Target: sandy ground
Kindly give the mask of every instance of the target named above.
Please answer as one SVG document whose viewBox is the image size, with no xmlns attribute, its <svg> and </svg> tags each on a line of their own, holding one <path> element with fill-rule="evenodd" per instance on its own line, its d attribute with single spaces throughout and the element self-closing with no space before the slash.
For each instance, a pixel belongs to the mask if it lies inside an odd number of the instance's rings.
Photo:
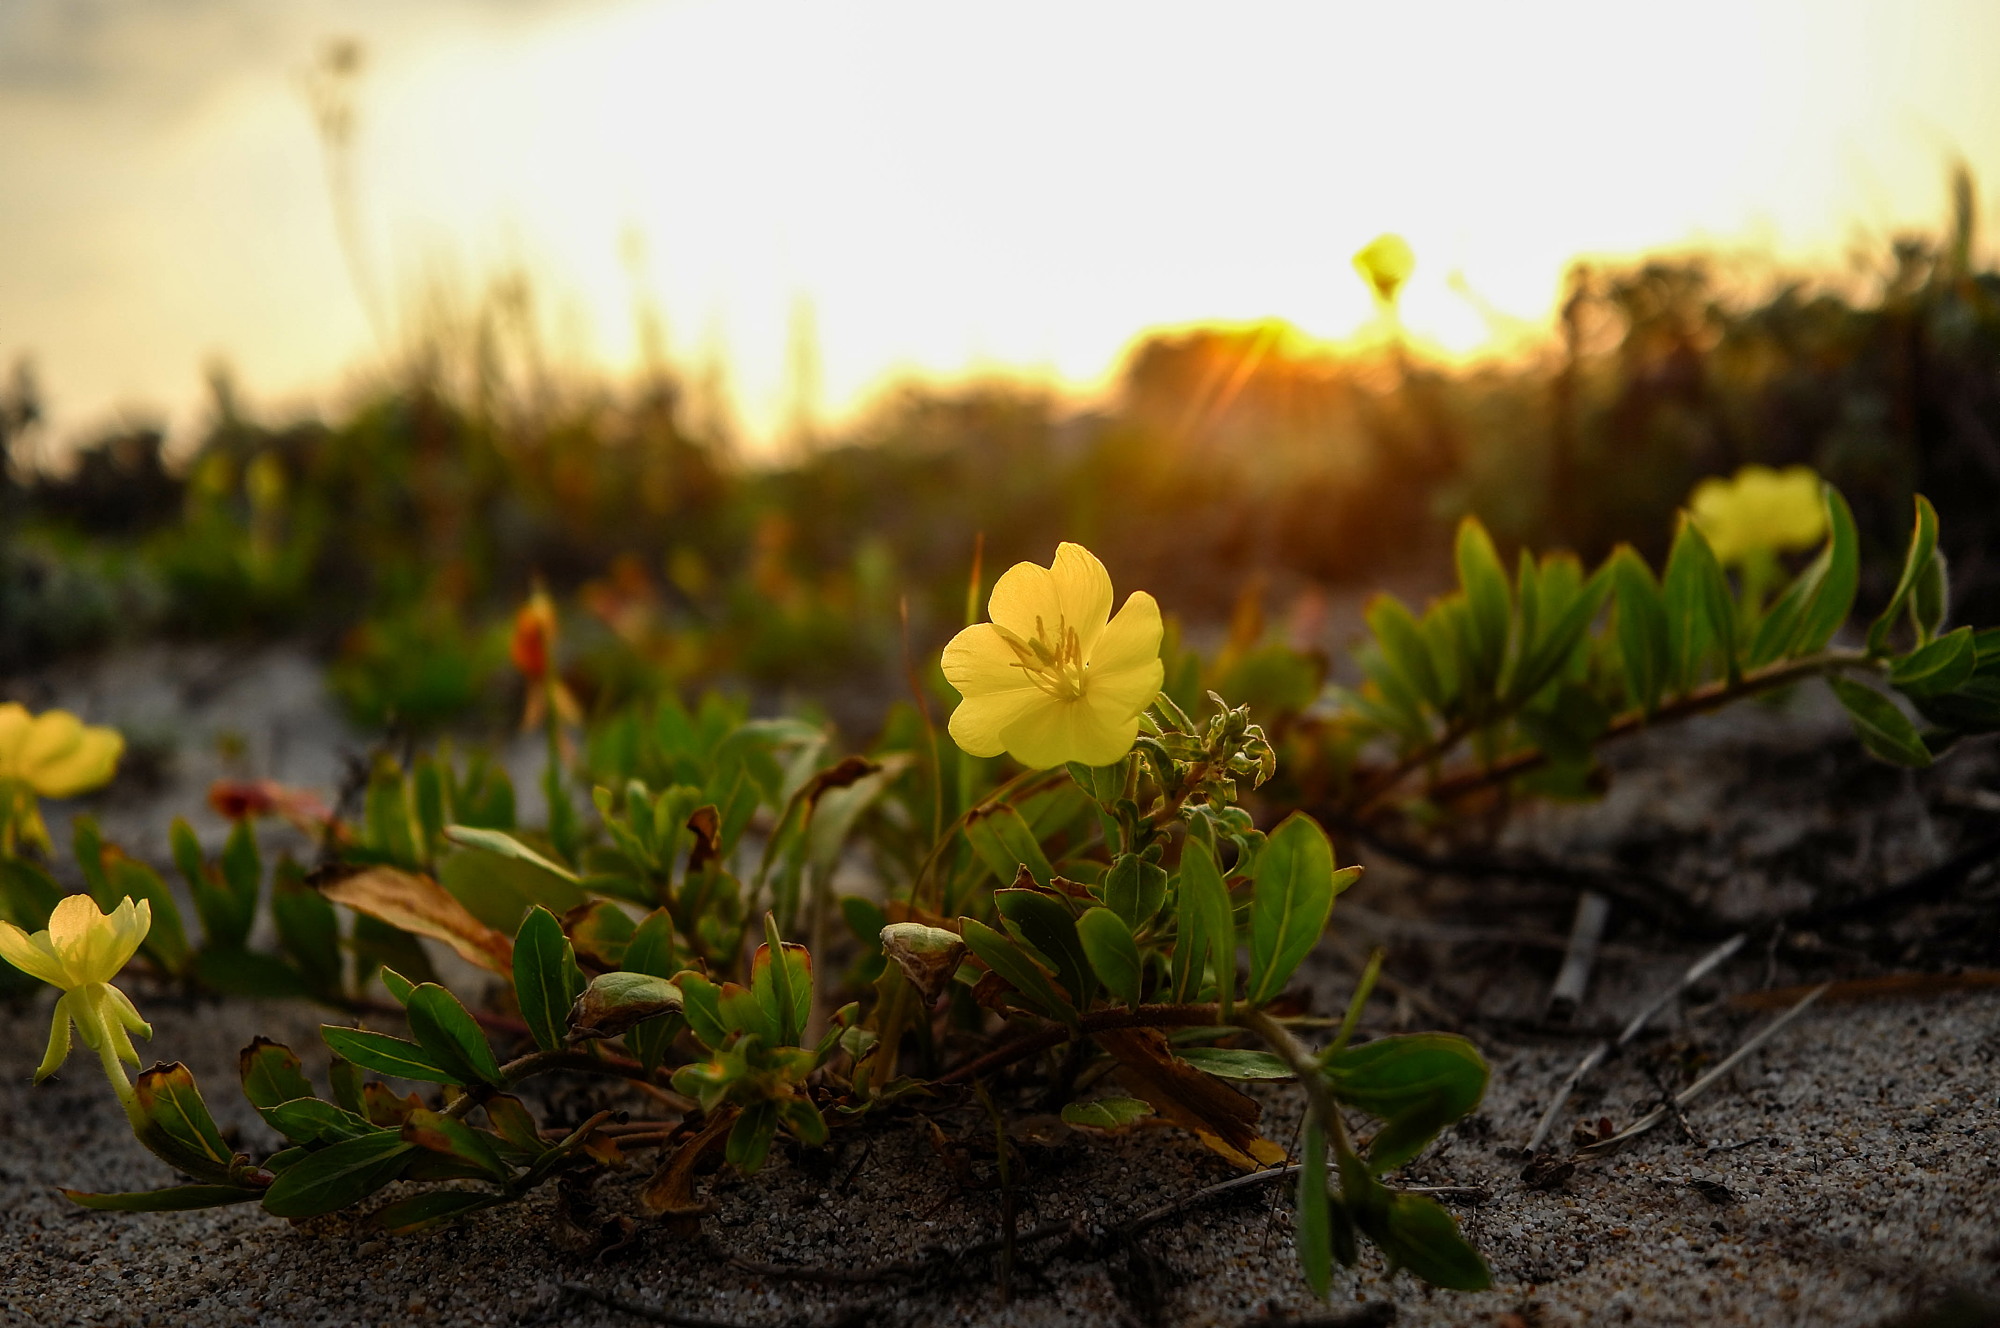
<svg viewBox="0 0 2000 1328">
<path fill-rule="evenodd" d="M 30 1087 L 53 993 L 0 1016 L 0 1321 L 9 1324 L 633 1324 L 647 1320 L 718 1324 L 1377 1324 L 1525 1326 L 1583 1324 L 1887 1325 L 1944 1304 L 1938 1325 L 2000 1322 L 2000 992 L 1815 1007 L 1673 1123 L 1545 1191 L 1524 1184 L 1519 1145 L 1595 1030 L 1615 1027 L 1710 942 L 1664 939 L 1621 904 L 1578 1033 L 1531 1028 L 1566 914 L 1558 899 L 1460 881 L 1446 913 L 1421 896 L 1422 875 L 1381 865 L 1342 902 L 1333 938 L 1309 968 L 1318 1009 L 1339 1007 L 1357 947 L 1401 936 L 1391 967 L 1410 987 L 1371 1006 L 1370 1031 L 1434 1025 L 1421 1001 L 1486 1017 L 1470 1029 L 1494 1067 L 1486 1103 L 1400 1180 L 1478 1189 L 1454 1209 L 1494 1269 L 1496 1289 L 1475 1295 L 1427 1291 L 1372 1260 L 1337 1278 L 1331 1305 L 1314 1304 L 1296 1271 L 1288 1202 L 1259 1189 L 1177 1212 L 1133 1240 L 1115 1238 L 1121 1224 L 1229 1178 L 1227 1168 L 1188 1139 L 1160 1130 L 1104 1139 L 1032 1119 L 1020 1127 L 1019 1229 L 1061 1225 L 1069 1234 L 1022 1247 L 1002 1296 L 998 1257 L 951 1254 L 996 1238 L 1002 1226 L 987 1120 L 971 1103 L 942 1099 L 904 1118 L 839 1131 L 827 1151 L 779 1155 L 752 1181 L 720 1173 L 704 1183 L 717 1208 L 697 1239 L 645 1224 L 603 1254 L 575 1248 L 551 1192 L 432 1233 L 389 1239 L 355 1216 L 290 1225 L 252 1207 L 168 1215 L 95 1214 L 69 1205 L 54 1188 L 139 1189 L 174 1179 L 131 1139 L 113 1098 L 85 1060 L 42 1088 Z M 1967 829 L 1940 809 L 1949 790 L 1991 786 L 1990 766 L 1968 757 L 1917 779 L 1821 755 L 1839 727 L 1810 708 L 1801 716 L 1748 710 L 1689 729 L 1670 760 L 1636 748 L 1607 802 L 1539 811 L 1519 822 L 1507 845 L 1630 864 L 1671 880 L 1716 917 L 1754 920 L 1857 882 L 1894 880 L 1952 850 Z M 118 790 L 99 812 L 134 851 L 163 856 L 164 807 L 192 813 L 206 840 L 221 831 L 198 806 L 208 779 L 225 770 L 329 787 L 356 739 L 339 726 L 302 659 L 218 661 L 214 685 L 188 693 L 185 662 L 162 655 L 63 680 L 50 693 L 95 718 L 151 729 L 171 756 L 151 786 Z M 1773 1016 L 1732 1006 L 1730 994 L 1867 967 L 1856 935 L 1827 927 L 1785 947 L 1752 945 L 1660 1020 L 1657 1033 L 1595 1077 L 1567 1116 L 1625 1125 Z M 276 1146 L 235 1088 L 235 1052 L 258 1032 L 286 1039 L 316 1068 L 318 1013 L 301 1007 L 182 1003 L 139 991 L 157 1034 L 148 1052 L 188 1062 L 245 1150 Z M 599 1218 L 628 1211 L 643 1162 L 592 1195 Z M 1270 1136 L 1292 1139 L 1298 1103 L 1282 1090 L 1264 1094 Z M 923 1258 L 921 1276 L 853 1281 L 867 1270 Z M 1991 937 L 1991 883 L 1980 907 L 1962 933 Z M 934 1145 L 932 1121 L 968 1164 L 948 1166 Z M 813 1270 L 812 1280 L 730 1260 Z"/>
</svg>

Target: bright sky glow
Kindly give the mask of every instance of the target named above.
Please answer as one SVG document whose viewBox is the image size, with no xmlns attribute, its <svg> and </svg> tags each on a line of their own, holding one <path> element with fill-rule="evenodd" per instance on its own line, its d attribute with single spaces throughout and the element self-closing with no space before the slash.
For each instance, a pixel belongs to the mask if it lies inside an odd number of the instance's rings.
<svg viewBox="0 0 2000 1328">
<path fill-rule="evenodd" d="M 1676 5 L 848 3 L 299 0 L 15 0 L 0 29 L 0 360 L 34 356 L 60 433 L 151 410 L 184 425 L 200 419 L 204 361 L 226 359 L 252 401 L 275 408 L 326 400 L 383 356 L 344 266 L 300 78 L 324 38 L 354 35 L 368 47 L 355 156 L 364 254 L 394 294 L 442 279 L 469 288 L 509 264 L 530 271 L 558 355 L 617 373 L 635 364 L 635 292 L 659 307 L 674 359 L 722 358 L 747 430 L 768 435 L 785 407 L 791 320 L 808 303 L 819 339 L 825 407 L 839 416 L 900 373 L 1027 372 L 1083 388 L 1102 382 L 1133 335 L 1150 326 L 1277 316 L 1330 340 L 1356 335 L 1374 315 L 1348 258 L 1379 231 L 1401 231 L 1418 255 L 1404 310 L 1414 332 L 1452 355 L 1481 353 L 1543 327 L 1572 258 L 1711 244 L 1795 267 L 1837 268 L 1852 243 L 1942 223 L 1948 163 L 1971 162 L 1990 216 L 2000 176 L 2000 5 L 1982 1 L 1749 0 Z"/>
</svg>

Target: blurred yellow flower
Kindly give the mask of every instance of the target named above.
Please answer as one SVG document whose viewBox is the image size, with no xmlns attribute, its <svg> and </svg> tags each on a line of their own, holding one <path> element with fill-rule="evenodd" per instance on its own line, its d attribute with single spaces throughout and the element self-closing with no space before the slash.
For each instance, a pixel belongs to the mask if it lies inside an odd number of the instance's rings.
<svg viewBox="0 0 2000 1328">
<path fill-rule="evenodd" d="M 89 896 L 80 894 L 65 897 L 52 912 L 48 929 L 31 935 L 12 923 L 0 919 L 0 957 L 28 974 L 64 991 L 56 1006 L 46 1054 L 34 1077 L 38 1083 L 56 1071 L 68 1056 L 72 1021 L 86 1046 L 97 1053 L 119 1097 L 130 1106 L 132 1089 L 119 1062 L 139 1063 L 129 1035 L 135 1032 L 150 1038 L 152 1030 L 125 995 L 109 983 L 130 959 L 151 928 L 150 902 L 126 898 L 108 915 L 101 912 Z"/>
<path fill-rule="evenodd" d="M 1112 618 L 1113 588 L 1104 565 L 1081 545 L 1062 543 L 1050 568 L 1021 562 L 999 577 L 989 601 L 990 622 L 967 627 L 945 647 L 942 671 L 963 698 L 950 718 L 949 731 L 963 751 L 986 758 L 1006 752 L 1030 768 L 1047 768 L 1073 761 L 1096 767 L 1116 763 L 1131 750 L 1142 711 L 1156 699 L 1165 675 L 1159 654 L 1163 631 L 1159 607 L 1150 594 L 1135 591 Z"/>
<path fill-rule="evenodd" d="M 47 850 L 51 847 L 36 803 L 39 797 L 68 798 L 102 785 L 111 779 L 124 747 L 123 737 L 112 728 L 86 727 L 74 715 L 57 709 L 32 717 L 19 703 L 0 704 L 0 857 L 12 856 L 23 842 Z"/>
<path fill-rule="evenodd" d="M 1711 478 L 1699 482 L 1690 497 L 1690 514 L 1722 563 L 1740 563 L 1760 552 L 1771 553 L 1810 548 L 1826 537 L 1827 521 L 1820 478 L 1807 466 L 1794 466 L 1781 471 L 1756 464 L 1745 466 L 1729 479 Z"/>
<path fill-rule="evenodd" d="M 40 797 L 67 798 L 108 783 L 125 746 L 121 734 L 110 728 L 84 726 L 75 715 L 55 709 L 33 717 L 18 703 L 0 704 L 0 781 L 22 783 Z"/>
<path fill-rule="evenodd" d="M 1403 238 L 1393 233 L 1384 233 L 1353 255 L 1353 265 L 1383 305 L 1393 305 L 1400 289 L 1414 271 L 1415 263 L 1413 251 Z"/>
</svg>

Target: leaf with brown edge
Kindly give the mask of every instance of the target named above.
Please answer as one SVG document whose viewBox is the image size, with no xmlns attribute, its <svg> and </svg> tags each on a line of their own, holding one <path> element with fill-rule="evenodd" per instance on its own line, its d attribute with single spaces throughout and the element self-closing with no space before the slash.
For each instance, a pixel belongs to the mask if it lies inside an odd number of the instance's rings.
<svg viewBox="0 0 2000 1328">
<path fill-rule="evenodd" d="M 831 790 L 849 787 L 881 768 L 880 764 L 858 755 L 851 755 L 829 768 L 814 775 L 804 788 L 803 795 L 809 805 L 816 804 L 823 795 Z"/>
<path fill-rule="evenodd" d="M 468 962 L 503 976 L 511 976 L 513 943 L 502 933 L 477 920 L 464 905 L 430 877 L 379 864 L 318 886 L 328 899 L 414 935 L 434 939 L 446 944 Z"/>
<path fill-rule="evenodd" d="M 955 932 L 918 922 L 900 922 L 885 926 L 880 933 L 880 941 L 885 955 L 901 970 L 927 1006 L 933 1005 L 949 986 L 953 976 L 968 951 L 966 944 Z"/>
<path fill-rule="evenodd" d="M 694 1193 L 694 1180 L 702 1155 L 725 1141 L 738 1113 L 734 1107 L 722 1106 L 709 1116 L 702 1129 L 677 1147 L 640 1192 L 641 1203 L 650 1212 L 670 1219 L 670 1226 L 681 1234 L 692 1235 L 698 1227 L 699 1218 L 710 1210 L 710 1205 L 696 1200 Z"/>
<path fill-rule="evenodd" d="M 710 804 L 697 808 L 684 823 L 695 839 L 689 853 L 686 870 L 691 875 L 699 872 L 709 864 L 722 859 L 721 818 L 717 805 Z"/>
<path fill-rule="evenodd" d="M 1285 1162 L 1287 1150 L 1259 1133 L 1260 1108 L 1256 1102 L 1199 1071 L 1174 1059 L 1165 1036 L 1157 1030 L 1141 1028 L 1098 1032 L 1094 1038 L 1119 1064 L 1119 1078 L 1135 1095 L 1150 1103 L 1162 1118 L 1190 1132 L 1215 1153 L 1246 1172 Z"/>
</svg>

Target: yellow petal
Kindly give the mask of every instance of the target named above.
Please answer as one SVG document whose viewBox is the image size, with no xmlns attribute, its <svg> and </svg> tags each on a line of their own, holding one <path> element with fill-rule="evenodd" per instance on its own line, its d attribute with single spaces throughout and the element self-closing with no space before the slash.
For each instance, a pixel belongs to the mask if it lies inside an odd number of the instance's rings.
<svg viewBox="0 0 2000 1328">
<path fill-rule="evenodd" d="M 1103 675 L 1130 669 L 1158 660 L 1163 636 L 1163 623 L 1158 604 L 1149 593 L 1134 592 L 1106 627 L 1088 657 L 1093 681 Z"/>
<path fill-rule="evenodd" d="M 75 715 L 61 710 L 52 710 L 35 717 L 17 749 L 18 774 L 32 784 L 38 770 L 59 763 L 79 745 L 85 728 Z"/>
<path fill-rule="evenodd" d="M 1112 610 L 1113 588 L 1107 571 L 1099 559 L 1080 545 L 1064 542 L 1059 545 L 1051 570 L 1051 578 L 1061 609 L 1061 615 L 1070 627 L 1077 631 L 1084 656 L 1089 658 Z"/>
<path fill-rule="evenodd" d="M 997 756 L 1005 749 L 999 732 L 1031 705 L 1049 700 L 1020 667 L 1018 658 L 991 624 L 976 624 L 961 631 L 946 647 L 940 664 L 947 679 L 964 698 L 953 712 L 948 726 L 955 743 L 974 756 Z"/>
<path fill-rule="evenodd" d="M 1021 562 L 1008 569 L 997 581 L 989 598 L 989 617 L 991 621 L 1025 639 L 1032 640 L 1037 636 L 1037 623 L 1042 621 L 1047 631 L 1054 632 L 1061 609 L 1050 570 L 1034 563 Z"/>
<path fill-rule="evenodd" d="M 65 986 L 73 988 L 105 980 L 117 971 L 115 964 L 106 971 L 106 964 L 115 954 L 118 947 L 117 929 L 87 894 L 73 894 L 62 900 L 52 912 L 49 931 L 50 941 L 61 960 L 66 976 Z"/>
<path fill-rule="evenodd" d="M 70 1029 L 71 1023 L 69 997 L 66 992 L 57 1002 L 54 1011 L 50 1034 L 43 1060 L 34 1073 L 34 1081 L 40 1083 L 54 1073 L 67 1058 L 71 1046 Z"/>
<path fill-rule="evenodd" d="M 67 975 L 61 959 L 49 941 L 47 931 L 31 936 L 13 923 L 0 920 L 0 957 L 18 969 L 44 982 L 60 987 L 67 986 Z"/>
<path fill-rule="evenodd" d="M 1099 711 L 1086 701 L 1054 702 L 1029 709 L 1004 729 L 1001 735 L 1008 753 L 1029 768 L 1050 768 L 1074 760 L 1093 767 L 1113 764 L 1128 754 L 1138 731 L 1136 713 L 1124 723 L 1107 723 Z"/>
<path fill-rule="evenodd" d="M 127 895 L 110 916 L 114 941 L 105 960 L 109 970 L 95 980 L 108 981 L 128 963 L 150 931 L 151 913 L 149 899 L 136 902 Z"/>
<path fill-rule="evenodd" d="M 76 743 L 61 756 L 45 760 L 24 772 L 31 785 L 40 796 L 54 798 L 72 797 L 107 783 L 113 775 L 124 748 L 124 739 L 116 730 L 100 727 L 90 727 L 82 730 Z"/>
<path fill-rule="evenodd" d="M 9 702 L 0 705 L 0 779 L 19 778 L 18 751 L 31 726 L 31 719 L 25 708 L 17 703 Z"/>
</svg>

